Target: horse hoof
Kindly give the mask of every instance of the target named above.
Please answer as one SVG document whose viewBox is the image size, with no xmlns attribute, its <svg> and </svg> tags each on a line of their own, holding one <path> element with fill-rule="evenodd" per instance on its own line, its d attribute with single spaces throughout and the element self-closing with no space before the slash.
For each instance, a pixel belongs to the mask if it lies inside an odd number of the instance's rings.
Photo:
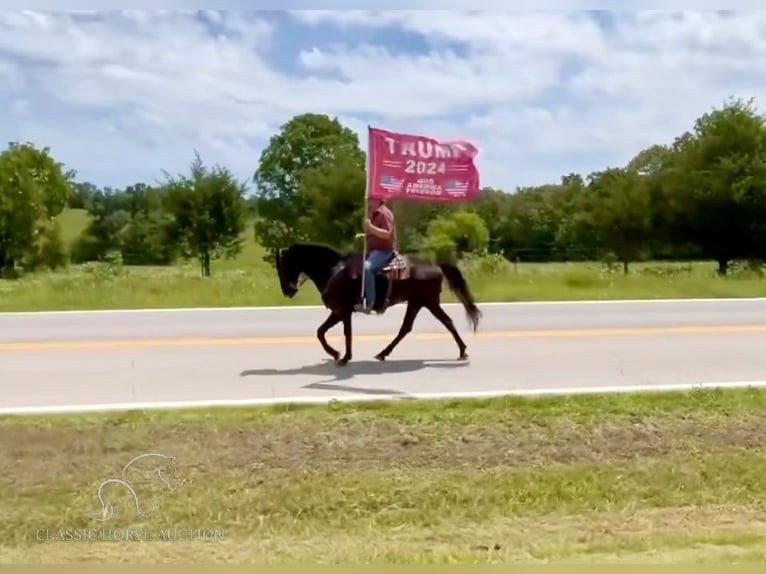
<svg viewBox="0 0 766 574">
<path fill-rule="evenodd" d="M 375 360 L 376 359 L 379 361 L 385 361 L 386 359 L 386 358 L 383 354 L 379 354 L 375 356 Z"/>
<path fill-rule="evenodd" d="M 336 367 L 337 366 L 342 367 L 347 365 L 349 361 L 348 359 L 344 358 L 339 358 L 335 360 Z"/>
<path fill-rule="evenodd" d="M 458 358 L 459 361 L 466 361 L 468 360 L 468 356 L 464 351 Z"/>
</svg>

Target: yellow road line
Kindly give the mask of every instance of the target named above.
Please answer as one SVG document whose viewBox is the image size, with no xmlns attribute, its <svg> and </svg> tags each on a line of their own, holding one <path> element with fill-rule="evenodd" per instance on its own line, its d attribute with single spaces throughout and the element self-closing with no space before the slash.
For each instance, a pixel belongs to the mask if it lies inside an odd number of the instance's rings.
<svg viewBox="0 0 766 574">
<path fill-rule="evenodd" d="M 30 350 L 34 351 L 64 349 L 71 350 L 102 349 L 120 349 L 166 347 L 202 347 L 319 344 L 316 336 L 277 336 L 272 337 L 216 338 L 179 338 L 132 340 L 18 342 L 0 343 L 0 351 L 17 351 Z M 651 335 L 696 334 L 721 334 L 766 333 L 766 325 L 716 325 L 712 326 L 693 326 L 586 329 L 492 331 L 466 335 L 466 340 L 491 340 L 537 338 L 576 338 Z M 389 342 L 397 333 L 394 331 L 389 334 L 361 334 L 353 336 L 354 342 Z M 412 333 L 407 337 L 411 340 L 451 340 L 451 335 L 445 331 L 441 333 Z M 341 335 L 327 336 L 328 341 L 338 342 L 344 340 Z"/>
</svg>

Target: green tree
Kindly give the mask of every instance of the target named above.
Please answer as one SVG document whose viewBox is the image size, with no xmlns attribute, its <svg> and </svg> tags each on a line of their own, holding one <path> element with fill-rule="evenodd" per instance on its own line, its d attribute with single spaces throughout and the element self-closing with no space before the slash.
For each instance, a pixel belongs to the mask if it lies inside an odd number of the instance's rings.
<svg viewBox="0 0 766 574">
<path fill-rule="evenodd" d="M 562 177 L 559 185 L 550 188 L 549 198 L 547 202 L 552 219 L 549 225 L 552 233 L 552 250 L 546 257 L 567 260 L 580 260 L 592 258 L 599 253 L 598 235 L 592 225 L 583 225 L 588 207 L 587 186 L 582 175 L 571 173 Z"/>
<path fill-rule="evenodd" d="M 163 199 L 164 189 L 138 183 L 121 190 L 98 190 L 90 194 L 88 213 L 91 217 L 88 225 L 72 247 L 72 260 L 78 262 L 101 260 L 111 254 L 119 252 L 124 263 L 128 265 L 166 265 L 172 263 L 178 253 L 171 231 L 172 218 L 166 209 Z"/>
<path fill-rule="evenodd" d="M 447 203 L 420 201 L 390 201 L 390 207 L 395 217 L 397 232 L 397 241 L 399 252 L 415 252 L 428 249 L 427 236 L 429 222 L 440 216 L 445 216 L 455 211 L 455 206 Z M 357 232 L 362 232 L 360 227 Z"/>
<path fill-rule="evenodd" d="M 569 192 L 567 187 L 559 184 L 520 189 L 510 197 L 503 227 L 507 235 L 498 243 L 507 256 L 534 261 L 545 261 L 562 257 L 561 246 L 569 244 L 568 231 L 568 222 L 571 215 L 568 205 Z"/>
<path fill-rule="evenodd" d="M 122 251 L 121 237 L 130 222 L 130 214 L 128 208 L 128 198 L 124 192 L 107 188 L 93 192 L 90 196 L 90 205 L 88 209 L 89 221 L 87 226 L 73 244 L 71 250 L 71 258 L 73 262 L 78 263 L 101 260 L 109 254 Z"/>
<path fill-rule="evenodd" d="M 94 184 L 87 182 L 77 182 L 72 184 L 73 191 L 68 205 L 70 208 L 77 209 L 90 209 L 93 196 L 98 192 L 98 188 Z"/>
<path fill-rule="evenodd" d="M 299 226 L 311 240 L 334 245 L 341 249 L 350 249 L 354 247 L 354 236 L 361 231 L 365 212 L 364 197 L 366 182 L 363 160 L 357 157 L 340 156 L 330 162 L 303 172 L 299 191 L 304 203 L 305 211 L 299 219 Z"/>
<path fill-rule="evenodd" d="M 273 136 L 261 155 L 258 166 L 253 178 L 256 185 L 257 207 L 257 216 L 254 228 L 256 239 L 262 246 L 271 251 L 288 243 L 309 238 L 307 231 L 300 226 L 305 222 L 309 199 L 303 193 L 312 187 L 301 184 L 302 178 L 308 173 L 310 178 L 318 178 L 315 169 L 328 164 L 343 165 L 345 169 L 358 164 L 363 171 L 365 159 L 355 132 L 345 127 L 336 119 L 331 119 L 325 115 L 307 113 L 296 116 L 282 126 L 280 132 Z M 342 158 L 346 161 L 337 163 Z"/>
<path fill-rule="evenodd" d="M 69 260 L 69 254 L 66 246 L 63 240 L 61 228 L 59 221 L 54 219 L 43 227 L 40 233 L 40 241 L 29 254 L 25 255 L 25 265 L 32 269 L 44 268 L 50 270 L 55 270 L 66 266 Z"/>
<path fill-rule="evenodd" d="M 72 192 L 71 183 L 75 174 L 71 171 L 65 171 L 62 164 L 55 161 L 50 155 L 48 148 L 38 149 L 31 144 L 10 143 L 7 149 L 0 154 L 0 272 L 14 274 L 16 264 L 27 259 L 33 260 L 39 252 L 40 242 L 48 223 L 61 213 L 69 202 Z"/>
<path fill-rule="evenodd" d="M 169 227 L 169 237 L 177 242 L 184 257 L 194 257 L 200 262 L 202 275 L 211 276 L 211 259 L 235 257 L 242 250 L 242 234 L 245 228 L 246 203 L 244 197 L 246 187 L 237 181 L 228 169 L 218 166 L 209 169 L 203 164 L 199 154 L 195 154 L 195 160 L 191 163 L 190 176 L 179 175 L 176 179 L 169 176 L 165 187 L 167 208 L 172 217 Z"/>
<path fill-rule="evenodd" d="M 644 179 L 640 179 L 637 172 L 626 169 L 609 168 L 603 172 L 592 174 L 588 188 L 589 203 L 586 213 L 586 217 L 603 248 L 622 263 L 624 273 L 628 275 L 630 262 L 642 259 L 647 251 L 652 233 L 652 222 L 651 203 Z"/>
<path fill-rule="evenodd" d="M 463 256 L 468 253 L 484 252 L 488 249 L 490 237 L 489 231 L 485 223 L 477 213 L 466 210 L 460 210 L 451 214 L 438 217 L 431 221 L 428 227 L 427 238 L 428 249 L 438 258 L 442 260 L 454 260 Z"/>
<path fill-rule="evenodd" d="M 648 241 L 648 250 L 651 257 L 670 258 L 683 258 L 685 253 L 692 253 L 688 246 L 682 246 L 683 240 L 675 237 L 672 222 L 672 212 L 668 204 L 668 198 L 663 189 L 663 178 L 668 166 L 670 150 L 667 146 L 655 144 L 640 151 L 626 166 L 626 172 L 630 173 L 633 179 L 639 182 L 643 193 L 648 197 L 650 216 L 650 233 Z"/>
<path fill-rule="evenodd" d="M 129 265 L 171 265 L 179 252 L 174 240 L 173 221 L 172 215 L 160 210 L 155 210 L 148 212 L 140 212 L 131 217 L 129 221 L 121 229 L 118 238 L 119 248 L 124 264 Z"/>
<path fill-rule="evenodd" d="M 491 188 L 483 188 L 474 204 L 468 208 L 477 213 L 487 227 L 489 234 L 489 243 L 488 250 L 495 253 L 503 252 L 503 237 L 507 235 L 507 230 L 508 214 L 510 202 L 510 195 L 500 190 Z"/>
<path fill-rule="evenodd" d="M 686 132 L 675 140 L 663 176 L 666 205 L 670 213 L 669 219 L 677 239 L 684 238 L 700 247 L 705 256 L 717 261 L 719 275 L 726 275 L 730 261 L 738 258 L 763 257 L 763 247 L 766 241 L 763 222 L 766 217 L 766 126 L 763 115 L 759 114 L 752 100 L 744 101 L 738 99 L 729 101 L 721 108 L 705 114 L 698 118 L 691 132 Z"/>
<path fill-rule="evenodd" d="M 136 184 L 127 188 L 123 193 L 123 206 L 128 216 L 127 222 L 119 231 L 117 238 L 123 261 L 126 265 L 167 265 L 172 263 L 178 252 L 174 239 L 172 214 L 168 213 L 164 204 L 164 189 L 143 184 Z"/>
</svg>

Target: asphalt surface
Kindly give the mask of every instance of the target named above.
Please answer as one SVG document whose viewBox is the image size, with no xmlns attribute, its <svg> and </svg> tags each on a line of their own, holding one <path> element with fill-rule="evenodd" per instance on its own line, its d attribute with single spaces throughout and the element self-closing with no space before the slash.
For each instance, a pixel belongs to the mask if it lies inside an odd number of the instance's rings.
<svg viewBox="0 0 766 574">
<path fill-rule="evenodd" d="M 403 397 L 415 393 L 458 393 L 532 389 L 665 385 L 766 381 L 766 300 L 690 301 L 480 305 L 484 315 L 477 335 L 470 333 L 461 307 L 445 306 L 468 344 L 469 362 L 457 362 L 457 347 L 442 326 L 425 310 L 418 317 L 414 330 L 383 364 L 372 359 L 399 330 L 405 307 L 395 307 L 382 316 L 354 316 L 355 345 L 352 363 L 342 369 L 330 363 L 315 337 L 315 330 L 328 314 L 324 309 L 308 308 L 18 314 L 0 314 L 0 413 L 28 407 L 86 406 L 129 403 L 138 407 L 160 402 L 241 401 L 304 397 Z M 342 328 L 339 324 L 330 332 L 329 343 L 343 351 Z"/>
</svg>

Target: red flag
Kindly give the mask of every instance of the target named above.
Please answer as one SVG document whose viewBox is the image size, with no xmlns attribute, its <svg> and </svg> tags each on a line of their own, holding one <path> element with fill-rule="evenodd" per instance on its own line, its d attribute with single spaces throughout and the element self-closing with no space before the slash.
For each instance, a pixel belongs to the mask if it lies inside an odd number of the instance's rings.
<svg viewBox="0 0 766 574">
<path fill-rule="evenodd" d="M 369 127 L 368 160 L 368 195 L 370 199 L 392 199 L 434 201 L 451 203 L 469 201 L 477 197 L 479 193 L 479 173 L 473 161 L 479 152 L 473 144 L 465 140 L 446 142 L 423 136 L 396 133 Z"/>
</svg>

